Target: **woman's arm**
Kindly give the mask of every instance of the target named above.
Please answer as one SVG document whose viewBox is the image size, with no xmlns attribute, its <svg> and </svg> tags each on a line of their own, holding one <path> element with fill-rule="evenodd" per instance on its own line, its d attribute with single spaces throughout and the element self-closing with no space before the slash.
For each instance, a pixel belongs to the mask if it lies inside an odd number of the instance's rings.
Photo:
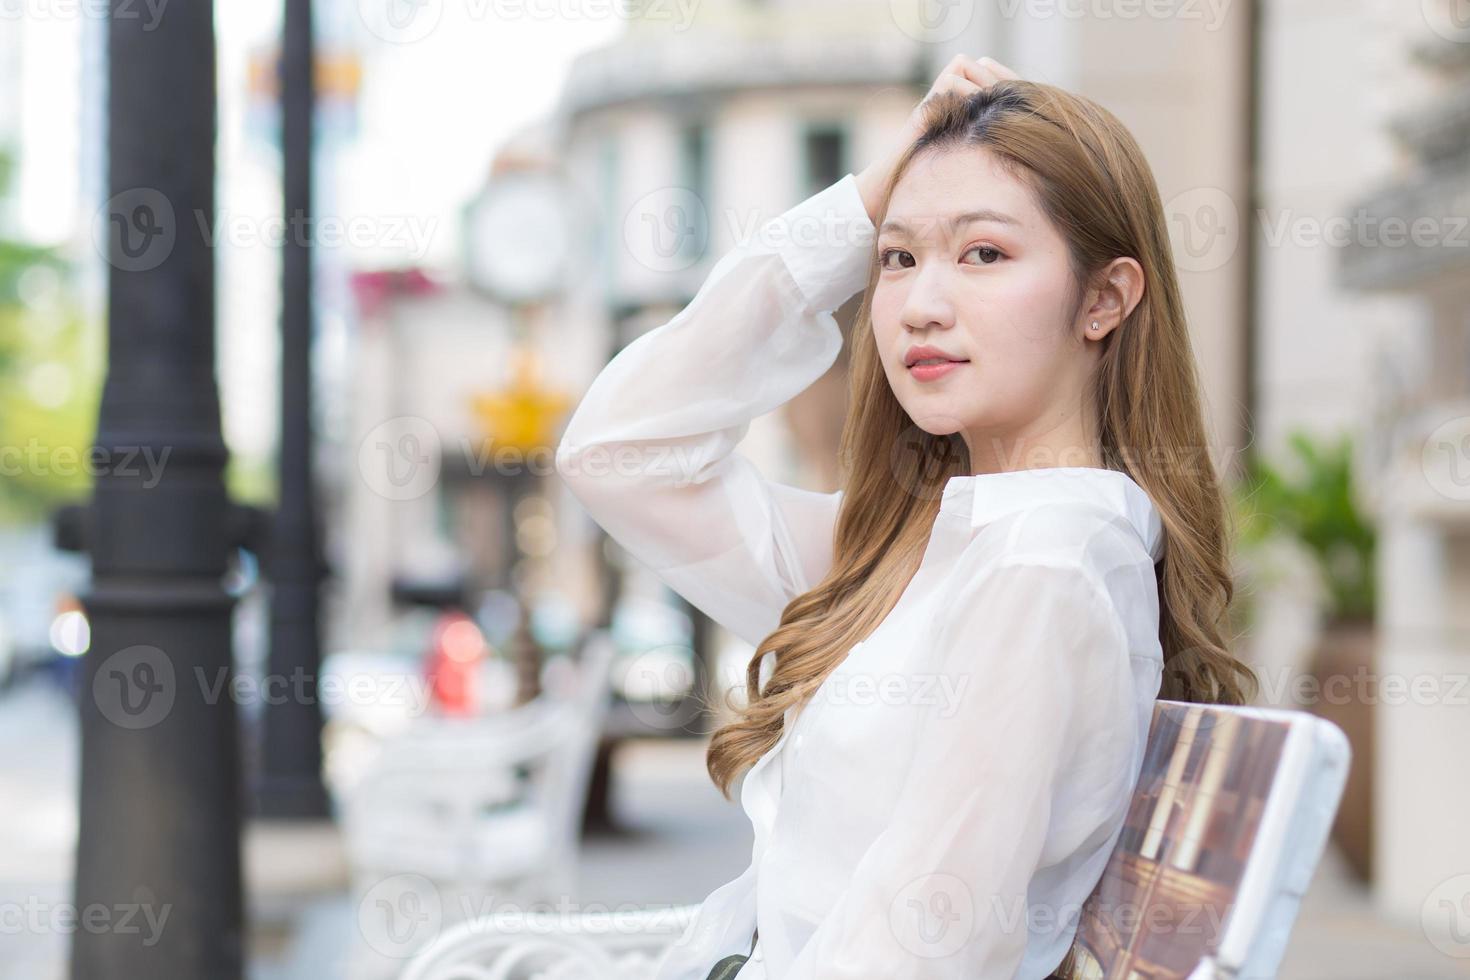
<svg viewBox="0 0 1470 980">
<path fill-rule="evenodd" d="M 848 885 L 788 967 L 772 964 L 771 977 L 782 980 L 1012 980 L 1023 960 L 1031 927 L 1056 931 L 1068 925 L 1101 873 L 1109 836 L 1120 832 L 1142 755 L 1138 690 L 1124 626 L 1106 593 L 1082 568 L 1028 557 L 986 566 L 963 559 L 954 579 L 961 583 L 944 601 L 944 620 L 915 652 L 915 671 L 937 671 L 957 697 L 922 708 L 916 750 L 888 825 L 858 860 Z M 1028 908 L 1028 893 L 1034 875 L 1050 867 L 1075 886 L 1062 908 Z M 1094 861 L 1083 871 L 1071 864 L 1084 844 Z"/>
<path fill-rule="evenodd" d="M 697 607 L 753 645 L 773 631 L 787 602 L 816 584 L 829 571 L 840 493 L 818 493 L 770 481 L 736 447 L 754 418 L 776 409 L 816 381 L 835 362 L 843 339 L 831 311 L 867 284 L 874 230 L 851 174 L 762 226 L 758 233 L 720 258 L 685 310 L 631 342 L 601 370 L 569 421 L 556 454 L 557 470 L 593 518 L 620 544 Z"/>
</svg>

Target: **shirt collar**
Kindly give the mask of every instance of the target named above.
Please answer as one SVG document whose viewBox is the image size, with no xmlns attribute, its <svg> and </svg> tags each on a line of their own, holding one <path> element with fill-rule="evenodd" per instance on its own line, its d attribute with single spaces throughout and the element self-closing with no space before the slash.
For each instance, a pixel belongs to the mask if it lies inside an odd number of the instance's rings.
<svg viewBox="0 0 1470 980">
<path fill-rule="evenodd" d="M 1009 513 L 1044 503 L 1064 501 L 1078 501 L 1102 506 L 1125 519 L 1136 531 L 1155 563 L 1161 559 L 1163 551 L 1163 532 L 1160 514 L 1147 493 L 1127 474 L 1119 470 L 1095 467 L 1063 466 L 1021 469 L 950 477 L 943 488 L 940 512 L 968 518 L 972 527 L 979 527 Z"/>
</svg>

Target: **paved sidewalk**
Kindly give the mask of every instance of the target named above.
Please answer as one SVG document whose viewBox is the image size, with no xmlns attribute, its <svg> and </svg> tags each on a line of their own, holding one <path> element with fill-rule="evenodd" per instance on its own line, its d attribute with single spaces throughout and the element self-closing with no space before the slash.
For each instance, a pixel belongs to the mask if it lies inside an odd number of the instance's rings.
<svg viewBox="0 0 1470 980">
<path fill-rule="evenodd" d="M 1279 973 L 1279 980 L 1457 980 L 1470 977 L 1470 958 L 1451 958 L 1432 946 L 1417 925 L 1393 924 L 1384 920 L 1373 907 L 1371 894 L 1352 877 L 1344 860 L 1329 847 L 1308 891 Z"/>
</svg>

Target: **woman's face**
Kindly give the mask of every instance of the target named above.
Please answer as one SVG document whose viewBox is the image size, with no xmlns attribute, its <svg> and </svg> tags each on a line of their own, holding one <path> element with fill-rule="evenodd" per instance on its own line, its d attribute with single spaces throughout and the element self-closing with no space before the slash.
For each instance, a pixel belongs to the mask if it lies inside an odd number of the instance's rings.
<svg viewBox="0 0 1470 980">
<path fill-rule="evenodd" d="M 988 149 L 971 147 L 927 152 L 914 159 L 896 187 L 877 237 L 878 269 L 871 310 L 874 335 L 886 375 L 898 401 L 920 428 L 934 435 L 963 434 L 975 473 L 1040 465 L 1096 465 L 1082 398 L 1086 378 L 1101 349 L 1088 339 L 1105 335 L 1113 326 L 1112 318 L 1097 331 L 1086 329 L 1093 318 L 1086 303 L 1074 319 L 1071 307 L 1074 286 L 1066 241 L 1040 209 L 1029 187 L 1007 172 Z M 935 367 L 908 364 L 925 344 L 952 362 Z"/>
</svg>

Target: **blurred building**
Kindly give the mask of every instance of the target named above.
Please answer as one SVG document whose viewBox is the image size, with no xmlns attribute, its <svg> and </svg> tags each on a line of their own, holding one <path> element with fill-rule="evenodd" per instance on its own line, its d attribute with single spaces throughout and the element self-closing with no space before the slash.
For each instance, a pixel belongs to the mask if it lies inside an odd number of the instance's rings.
<svg viewBox="0 0 1470 980">
<path fill-rule="evenodd" d="M 466 576 L 486 584 L 505 576 L 500 562 L 508 547 L 503 531 L 508 498 L 491 457 L 478 449 L 483 427 L 474 410 L 474 397 L 507 382 L 513 347 L 508 313 L 455 279 L 442 280 L 415 266 L 397 270 L 361 270 L 354 277 L 356 314 L 353 341 L 353 370 L 346 386 L 349 406 L 337 499 L 341 512 L 338 569 L 343 587 L 336 636 L 349 647 L 373 647 L 392 618 L 393 585 L 438 583 L 452 589 Z"/>
<path fill-rule="evenodd" d="M 1354 229 L 1338 253 L 1337 282 L 1348 290 L 1343 303 L 1366 303 L 1367 316 L 1322 326 L 1323 335 L 1356 333 L 1373 347 L 1361 363 L 1368 369 L 1372 411 L 1362 426 L 1370 451 L 1365 460 L 1379 532 L 1377 646 L 1375 805 L 1375 897 L 1381 910 L 1406 924 L 1422 923 L 1433 942 L 1464 942 L 1444 931 L 1458 921 L 1439 914 L 1466 894 L 1462 870 L 1470 865 L 1470 836 L 1461 815 L 1470 810 L 1463 746 L 1470 742 L 1470 688 L 1466 684 L 1470 653 L 1470 412 L 1470 23 L 1457 0 L 1427 0 L 1418 17 L 1390 16 L 1387 5 L 1372 5 L 1370 21 L 1381 71 L 1358 83 L 1375 107 L 1376 142 L 1391 152 L 1375 154 L 1342 210 Z M 1341 163 L 1354 160 L 1358 134 L 1344 130 Z M 1338 90 L 1326 106 L 1352 105 Z M 1325 159 L 1315 172 L 1332 172 Z"/>
</svg>

